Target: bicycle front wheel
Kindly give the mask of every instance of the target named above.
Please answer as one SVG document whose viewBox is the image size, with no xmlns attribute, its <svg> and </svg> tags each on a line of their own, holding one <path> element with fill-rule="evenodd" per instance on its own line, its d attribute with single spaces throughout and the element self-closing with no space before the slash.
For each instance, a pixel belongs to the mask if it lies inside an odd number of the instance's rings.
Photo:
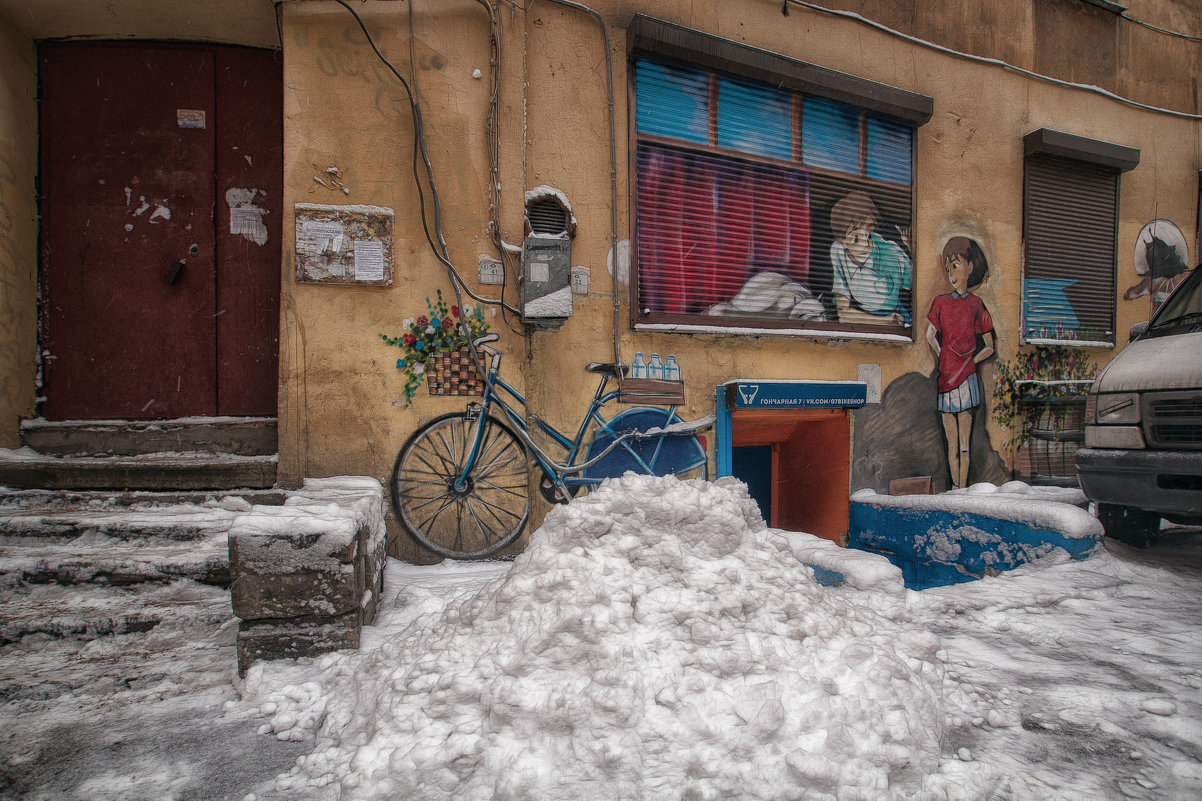
<svg viewBox="0 0 1202 801">
<path fill-rule="evenodd" d="M 509 426 L 491 416 L 470 420 L 464 412 L 441 415 L 414 433 L 400 450 L 392 473 L 392 508 L 410 536 L 422 546 L 451 559 L 478 559 L 490 556 L 516 540 L 529 517 L 528 467 L 525 446 Z M 455 486 L 472 450 L 477 425 L 485 426 L 474 463 L 462 487 Z"/>
</svg>

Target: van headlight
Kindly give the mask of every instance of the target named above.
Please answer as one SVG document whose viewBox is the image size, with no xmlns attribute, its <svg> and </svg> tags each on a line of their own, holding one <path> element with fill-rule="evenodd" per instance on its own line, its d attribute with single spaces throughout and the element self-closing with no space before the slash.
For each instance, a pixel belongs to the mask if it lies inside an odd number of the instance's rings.
<svg viewBox="0 0 1202 801">
<path fill-rule="evenodd" d="M 1139 423 L 1141 419 L 1140 406 L 1140 398 L 1138 393 L 1102 393 L 1095 396 L 1091 395 L 1086 406 L 1094 406 L 1094 412 L 1091 416 L 1087 407 L 1087 420 L 1092 417 L 1092 421 L 1099 425 L 1127 425 Z"/>
</svg>

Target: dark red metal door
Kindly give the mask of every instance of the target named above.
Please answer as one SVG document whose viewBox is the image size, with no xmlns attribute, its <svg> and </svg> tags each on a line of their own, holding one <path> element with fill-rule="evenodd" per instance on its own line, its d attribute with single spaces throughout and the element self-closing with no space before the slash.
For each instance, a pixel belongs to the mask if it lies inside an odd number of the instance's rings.
<svg viewBox="0 0 1202 801">
<path fill-rule="evenodd" d="M 42 324 L 44 417 L 55 419 L 141 418 L 275 413 L 276 331 L 264 329 L 278 319 L 280 169 L 278 65 L 266 54 L 275 75 L 274 92 L 258 104 L 276 113 L 276 126 L 265 126 L 263 147 L 244 139 L 237 120 L 250 102 L 244 93 L 220 91 L 224 48 L 91 43 L 46 45 L 41 48 Z M 222 183 L 260 181 L 268 196 L 254 198 L 265 213 L 245 210 L 231 216 Z M 241 235 L 249 215 L 275 217 L 276 233 Z M 220 393 L 222 383 L 237 385 L 248 376 L 269 384 L 235 390 L 228 405 Z M 258 338 L 229 349 L 228 359 L 217 357 L 224 330 L 226 340 Z M 234 239 L 256 248 L 253 259 L 238 253 Z M 218 166 L 238 160 L 248 165 L 249 173 Z M 241 77 L 239 84 L 271 84 L 252 75 Z M 232 295 L 240 302 L 223 306 L 221 300 Z"/>
<path fill-rule="evenodd" d="M 278 52 L 225 47 L 216 51 L 216 102 L 218 115 L 216 161 L 217 344 L 218 412 L 223 415 L 275 415 L 277 411 L 280 268 L 281 253 L 283 144 L 282 127 L 282 69 Z"/>
</svg>

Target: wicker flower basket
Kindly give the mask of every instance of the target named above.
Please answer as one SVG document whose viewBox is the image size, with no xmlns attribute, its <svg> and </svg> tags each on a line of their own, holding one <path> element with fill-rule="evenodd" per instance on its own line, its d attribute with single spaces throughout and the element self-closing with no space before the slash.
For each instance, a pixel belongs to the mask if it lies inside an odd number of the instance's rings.
<svg viewBox="0 0 1202 801">
<path fill-rule="evenodd" d="M 427 389 L 431 395 L 478 396 L 483 395 L 483 381 L 476 370 L 469 347 L 464 347 L 457 350 L 431 354 L 426 366 Z"/>
</svg>

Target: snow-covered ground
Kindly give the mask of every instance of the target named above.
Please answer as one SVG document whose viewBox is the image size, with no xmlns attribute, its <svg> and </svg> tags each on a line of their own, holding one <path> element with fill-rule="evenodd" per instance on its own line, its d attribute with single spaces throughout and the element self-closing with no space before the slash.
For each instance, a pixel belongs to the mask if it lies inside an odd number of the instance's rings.
<svg viewBox="0 0 1202 801">
<path fill-rule="evenodd" d="M 103 637 L 84 645 L 37 637 L 0 649 L 4 684 L 24 688 L 0 707 L 0 799 L 27 799 L 663 799 L 1054 799 L 1194 799 L 1202 797 L 1202 649 L 1197 610 L 1202 598 L 1202 532 L 1172 529 L 1148 552 L 1109 543 L 1083 562 L 1056 555 L 996 577 L 922 592 L 907 590 L 886 560 L 809 537 L 766 529 L 741 484 L 727 479 L 710 484 L 628 476 L 551 513 L 525 553 L 511 563 L 389 564 L 380 612 L 358 652 L 253 666 L 244 682 L 234 681 L 233 622 L 224 599 L 188 581 L 157 590 L 193 602 L 176 626 L 121 636 L 131 654 Z M 845 586 L 822 586 L 806 561 L 845 573 Z M 45 671 L 44 692 L 30 690 L 29 671 Z"/>
</svg>

